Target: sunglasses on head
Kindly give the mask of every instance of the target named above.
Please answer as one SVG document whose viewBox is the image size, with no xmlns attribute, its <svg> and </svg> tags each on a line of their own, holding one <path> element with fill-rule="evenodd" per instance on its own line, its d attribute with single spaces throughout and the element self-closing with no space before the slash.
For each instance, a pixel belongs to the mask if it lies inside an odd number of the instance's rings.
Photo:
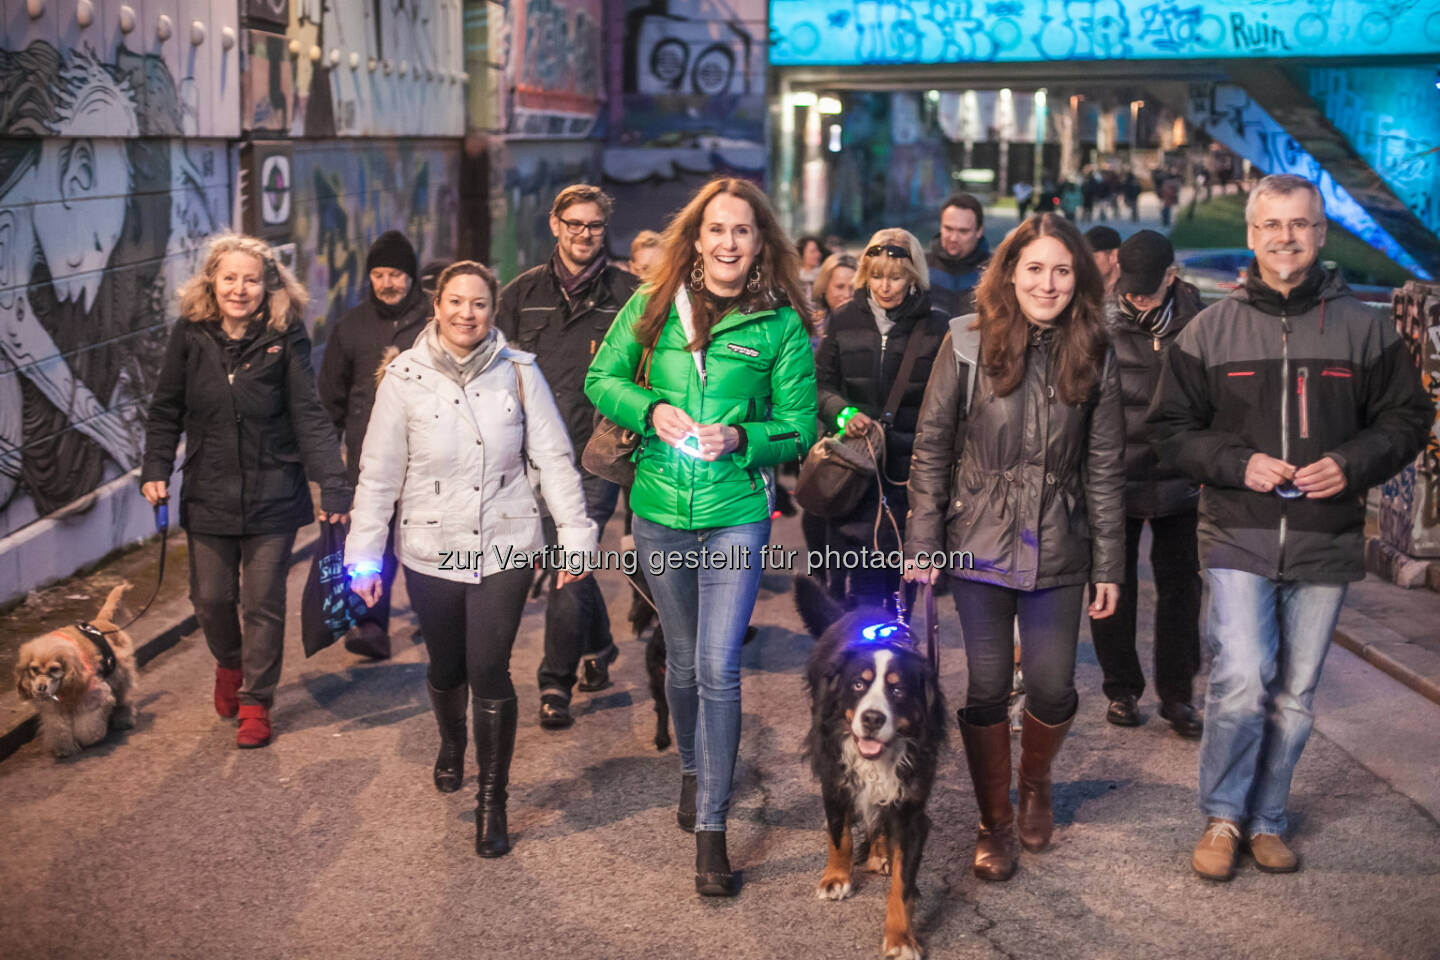
<svg viewBox="0 0 1440 960">
<path fill-rule="evenodd" d="M 876 244 L 866 250 L 866 257 L 879 256 L 883 255 L 895 259 L 911 259 L 911 253 L 907 247 L 895 244 Z"/>
</svg>

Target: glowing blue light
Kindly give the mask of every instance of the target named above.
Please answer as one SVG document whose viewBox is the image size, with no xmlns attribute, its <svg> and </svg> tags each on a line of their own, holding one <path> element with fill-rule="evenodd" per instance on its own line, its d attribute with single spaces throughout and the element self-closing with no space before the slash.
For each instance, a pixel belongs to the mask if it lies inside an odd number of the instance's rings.
<svg viewBox="0 0 1440 960">
<path fill-rule="evenodd" d="M 880 624 L 872 624 L 862 629 L 861 634 L 862 638 L 867 641 L 882 641 L 887 640 L 902 629 L 902 625 L 894 622 L 888 622 Z"/>
<path fill-rule="evenodd" d="M 364 576 L 371 575 L 379 575 L 381 571 L 379 564 L 369 563 L 356 564 L 351 570 L 350 575 L 351 580 Z"/>
<path fill-rule="evenodd" d="M 693 457 L 700 457 L 701 453 L 698 447 L 698 437 L 693 434 L 689 434 L 681 443 L 677 448 L 681 452 Z"/>
</svg>

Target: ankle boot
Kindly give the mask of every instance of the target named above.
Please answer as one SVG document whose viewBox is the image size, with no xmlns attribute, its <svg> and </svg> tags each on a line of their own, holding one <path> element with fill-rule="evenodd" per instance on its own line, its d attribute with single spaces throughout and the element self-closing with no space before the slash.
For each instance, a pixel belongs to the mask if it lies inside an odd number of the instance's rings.
<svg viewBox="0 0 1440 960">
<path fill-rule="evenodd" d="M 1023 719 L 1018 791 L 1019 801 L 1019 833 L 1021 842 L 1025 849 L 1032 852 L 1042 851 L 1049 845 L 1053 827 L 1051 780 L 1051 765 L 1073 721 L 1073 716 L 1060 724 L 1052 726 L 1040 721 L 1027 711 Z"/>
<path fill-rule="evenodd" d="M 730 867 L 726 847 L 726 832 L 710 830 L 695 832 L 697 846 L 695 883 L 697 892 L 702 896 L 723 897 L 733 896 L 736 892 L 733 874 Z"/>
<path fill-rule="evenodd" d="M 981 880 L 1006 881 L 1014 874 L 1016 867 L 1014 812 L 1010 802 L 1011 750 L 1009 723 L 1005 721 L 985 726 L 974 726 L 966 722 L 961 710 L 957 715 L 965 753 L 981 818 L 972 870 Z"/>
<path fill-rule="evenodd" d="M 682 774 L 682 783 L 676 818 L 679 826 L 688 832 L 694 832 L 696 821 L 696 802 L 698 783 L 696 774 Z"/>
<path fill-rule="evenodd" d="M 440 733 L 440 747 L 433 771 L 433 778 L 436 789 L 443 793 L 459 791 L 463 778 L 464 757 L 467 745 L 467 734 L 466 725 L 469 695 L 468 686 L 464 683 L 450 690 L 437 690 L 427 682 L 427 688 Z"/>
<path fill-rule="evenodd" d="M 476 853 L 481 857 L 493 858 L 505 855 L 510 849 L 507 829 L 506 808 L 509 767 L 513 753 L 516 730 L 517 702 L 514 697 L 502 700 L 474 699 L 472 703 L 473 727 L 477 765 Z"/>
</svg>

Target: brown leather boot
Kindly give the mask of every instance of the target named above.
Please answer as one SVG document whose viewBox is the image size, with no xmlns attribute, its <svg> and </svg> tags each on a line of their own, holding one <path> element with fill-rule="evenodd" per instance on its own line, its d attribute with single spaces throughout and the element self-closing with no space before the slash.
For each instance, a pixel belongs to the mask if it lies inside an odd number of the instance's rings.
<svg viewBox="0 0 1440 960">
<path fill-rule="evenodd" d="M 1018 784 L 1020 841 L 1026 850 L 1033 852 L 1042 851 L 1049 845 L 1053 827 L 1053 818 L 1051 784 L 1051 765 L 1073 721 L 1073 717 L 1060 724 L 1053 726 L 1041 722 L 1027 711 L 1024 716 L 1021 740 L 1021 754 Z"/>
<path fill-rule="evenodd" d="M 982 880 L 1006 881 L 1016 870 L 1015 832 L 1014 815 L 1009 796 L 1011 776 L 1011 750 L 1009 725 L 1006 721 L 986 726 L 972 726 L 965 721 L 962 713 L 956 713 L 965 753 L 981 817 L 977 838 L 973 869 L 976 876 Z"/>
</svg>

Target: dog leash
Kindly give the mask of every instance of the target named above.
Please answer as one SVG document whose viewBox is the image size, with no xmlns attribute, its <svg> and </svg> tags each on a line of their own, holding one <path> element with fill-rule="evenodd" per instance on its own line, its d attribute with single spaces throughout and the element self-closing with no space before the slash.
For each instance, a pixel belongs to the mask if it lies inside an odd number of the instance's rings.
<svg viewBox="0 0 1440 960">
<path fill-rule="evenodd" d="M 925 621 L 925 656 L 938 677 L 940 665 L 939 627 L 934 594 L 933 583 L 925 582 L 920 585 L 921 599 Z M 896 607 L 896 619 L 913 639 L 914 634 L 910 624 L 904 597 L 903 582 L 902 587 L 893 594 Z"/>
<path fill-rule="evenodd" d="M 139 611 L 126 623 L 109 631 L 100 631 L 88 622 L 77 622 L 76 626 L 101 649 L 104 658 L 113 670 L 115 657 L 105 637 L 127 629 L 144 616 L 157 597 L 163 581 L 167 553 L 168 529 L 168 497 L 155 504 L 154 511 L 156 528 L 160 535 L 160 557 L 156 583 L 151 595 Z"/>
</svg>

